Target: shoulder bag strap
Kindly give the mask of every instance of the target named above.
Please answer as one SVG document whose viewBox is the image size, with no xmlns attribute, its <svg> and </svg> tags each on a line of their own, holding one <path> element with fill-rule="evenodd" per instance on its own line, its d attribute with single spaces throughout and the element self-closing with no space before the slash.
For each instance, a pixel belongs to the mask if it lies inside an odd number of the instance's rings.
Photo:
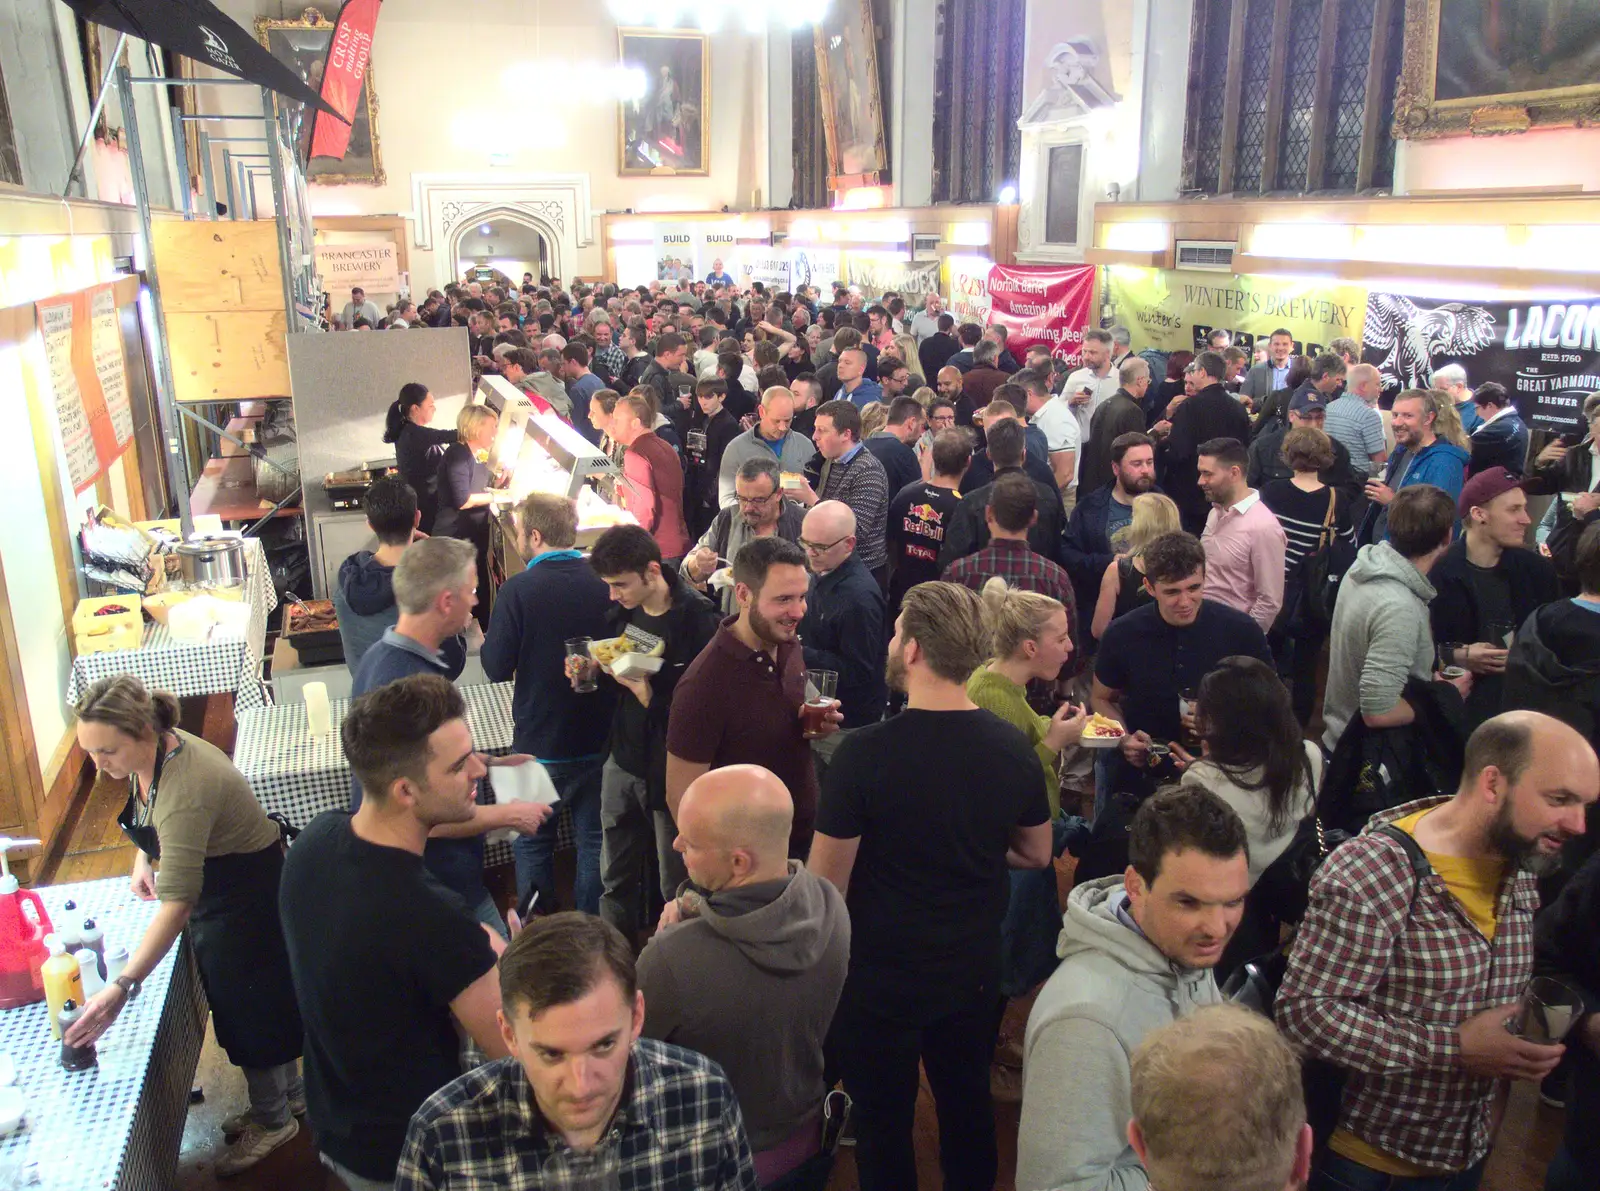
<svg viewBox="0 0 1600 1191">
<path fill-rule="evenodd" d="M 1337 493 L 1333 486 L 1329 485 L 1329 493 L 1328 504 L 1318 541 L 1318 550 L 1324 549 L 1332 543 L 1336 508 L 1336 497 Z"/>
</svg>

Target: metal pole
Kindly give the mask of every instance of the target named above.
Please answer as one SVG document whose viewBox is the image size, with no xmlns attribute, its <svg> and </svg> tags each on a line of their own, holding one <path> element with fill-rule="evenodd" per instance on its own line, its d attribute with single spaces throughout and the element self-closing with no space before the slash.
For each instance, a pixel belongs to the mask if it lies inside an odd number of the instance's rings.
<svg viewBox="0 0 1600 1191">
<path fill-rule="evenodd" d="M 150 297 L 153 332 L 152 353 L 156 362 L 157 408 L 168 461 L 168 490 L 179 512 L 181 532 L 185 540 L 193 532 L 188 473 L 180 435 L 166 324 L 151 236 L 151 212 L 130 74 L 126 66 L 118 64 L 115 73 L 124 112 L 132 179 L 139 221 L 139 240 L 145 273 L 145 283 Z"/>
<path fill-rule="evenodd" d="M 201 173 L 203 189 L 203 198 L 205 205 L 205 218 L 210 221 L 217 221 L 216 198 L 209 133 L 202 129 L 197 132 L 197 139 L 201 163 Z"/>
<path fill-rule="evenodd" d="M 125 32 L 120 34 L 102 80 L 102 84 L 79 142 L 72 167 L 61 195 L 63 199 L 67 198 L 81 166 L 83 155 L 91 138 L 104 106 L 109 88 L 121 59 L 127 36 Z"/>
<path fill-rule="evenodd" d="M 227 195 L 228 215 L 230 220 L 237 220 L 239 216 L 231 151 L 225 148 L 222 153 L 222 162 Z"/>
<path fill-rule="evenodd" d="M 298 263 L 291 260 L 288 210 L 282 166 L 281 147 L 277 133 L 277 110 L 274 94 L 263 87 L 262 96 L 264 131 L 268 132 L 269 148 L 269 169 L 278 234 L 278 244 L 281 280 L 285 303 L 286 327 L 289 333 L 297 332 L 301 328 L 295 302 L 293 270 Z"/>
<path fill-rule="evenodd" d="M 133 84 L 187 87 L 226 85 L 260 86 L 253 81 L 234 77 L 220 77 L 199 79 L 177 78 L 170 78 L 158 76 L 143 76 L 130 78 Z"/>
<path fill-rule="evenodd" d="M 169 107 L 173 126 L 172 130 L 175 144 L 175 154 L 181 176 L 181 202 L 185 220 L 195 219 L 191 189 L 191 180 L 187 150 L 187 139 L 181 119 L 181 115 L 176 108 Z"/>
</svg>

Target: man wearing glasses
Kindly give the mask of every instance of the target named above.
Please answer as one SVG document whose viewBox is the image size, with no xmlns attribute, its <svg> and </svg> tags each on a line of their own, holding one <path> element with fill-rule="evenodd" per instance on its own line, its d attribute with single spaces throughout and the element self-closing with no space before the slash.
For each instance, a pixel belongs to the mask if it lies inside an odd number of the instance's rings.
<svg viewBox="0 0 1600 1191">
<path fill-rule="evenodd" d="M 685 581 L 718 601 L 724 616 L 738 612 L 732 583 L 720 586 L 720 593 L 709 589 L 710 578 L 720 569 L 728 567 L 743 545 L 758 538 L 776 536 L 792 543 L 800 540 L 804 511 L 799 505 L 784 499 L 780 487 L 780 469 L 775 458 L 754 458 L 746 459 L 734 472 L 735 506 L 722 508 L 680 566 Z"/>
</svg>

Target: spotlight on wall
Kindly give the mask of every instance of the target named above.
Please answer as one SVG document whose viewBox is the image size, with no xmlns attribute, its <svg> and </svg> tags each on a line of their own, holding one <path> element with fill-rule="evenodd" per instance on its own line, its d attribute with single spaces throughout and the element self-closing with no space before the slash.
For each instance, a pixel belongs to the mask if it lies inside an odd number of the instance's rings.
<svg viewBox="0 0 1600 1191">
<path fill-rule="evenodd" d="M 483 224 L 479 229 L 480 234 L 486 237 L 492 234 L 492 225 L 487 223 Z"/>
<path fill-rule="evenodd" d="M 1013 205 L 1017 203 L 1018 194 L 1016 186 L 1012 184 L 1008 183 L 1001 187 L 998 196 L 998 202 L 1002 205 Z"/>
</svg>

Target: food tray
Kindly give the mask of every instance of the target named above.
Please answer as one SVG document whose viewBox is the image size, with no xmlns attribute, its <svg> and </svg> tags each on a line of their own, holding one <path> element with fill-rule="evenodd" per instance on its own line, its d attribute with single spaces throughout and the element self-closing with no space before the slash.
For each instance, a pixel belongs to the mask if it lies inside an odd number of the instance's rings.
<svg viewBox="0 0 1600 1191">
<path fill-rule="evenodd" d="M 139 595 L 118 595 L 80 600 L 73 614 L 72 625 L 78 654 L 140 648 L 143 638 L 143 601 Z M 99 609 L 119 606 L 124 612 L 96 615 Z"/>
</svg>

